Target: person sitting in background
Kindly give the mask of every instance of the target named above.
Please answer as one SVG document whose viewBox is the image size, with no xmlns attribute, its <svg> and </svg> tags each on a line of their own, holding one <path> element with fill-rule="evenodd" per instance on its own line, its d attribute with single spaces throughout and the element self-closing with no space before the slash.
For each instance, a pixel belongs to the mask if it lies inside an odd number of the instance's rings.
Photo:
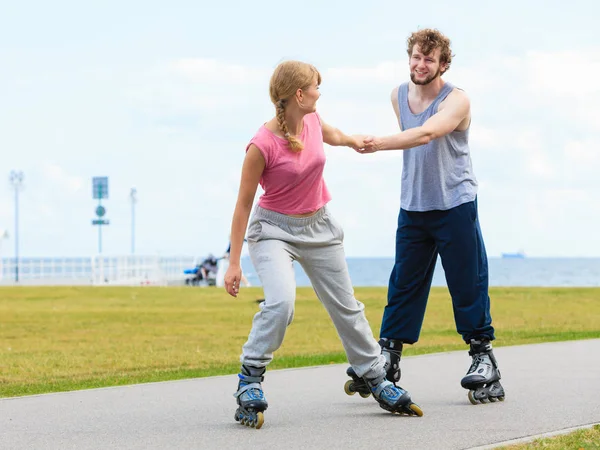
<svg viewBox="0 0 600 450">
<path fill-rule="evenodd" d="M 201 273 L 202 277 L 201 279 L 208 280 L 211 273 L 216 277 L 217 272 L 218 268 L 218 260 L 213 254 L 209 254 L 205 260 L 201 264 L 199 268 Z"/>
</svg>

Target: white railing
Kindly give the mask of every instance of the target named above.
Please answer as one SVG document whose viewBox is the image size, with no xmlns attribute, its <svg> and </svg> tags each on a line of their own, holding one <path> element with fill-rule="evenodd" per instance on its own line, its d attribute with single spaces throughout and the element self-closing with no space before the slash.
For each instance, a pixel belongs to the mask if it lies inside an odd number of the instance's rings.
<svg viewBox="0 0 600 450">
<path fill-rule="evenodd" d="M 51 258 L 23 258 L 19 260 L 18 269 L 18 284 L 29 285 L 71 285 L 75 284 L 84 285 L 158 285 L 183 284 L 185 278 L 184 270 L 195 266 L 197 258 L 185 256 L 149 256 L 125 255 L 123 256 L 102 256 Z M 17 265 L 14 258 L 2 258 L 0 262 L 0 284 L 6 285 L 17 284 Z"/>
</svg>

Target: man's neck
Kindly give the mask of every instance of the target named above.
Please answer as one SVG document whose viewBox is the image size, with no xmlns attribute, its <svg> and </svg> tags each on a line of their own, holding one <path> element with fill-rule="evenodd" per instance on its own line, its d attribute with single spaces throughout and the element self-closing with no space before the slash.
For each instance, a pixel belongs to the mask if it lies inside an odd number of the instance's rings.
<svg viewBox="0 0 600 450">
<path fill-rule="evenodd" d="M 418 99 L 423 101 L 432 100 L 436 98 L 442 89 L 445 83 L 439 75 L 433 80 L 429 83 L 425 85 L 418 85 L 411 81 L 411 87 L 414 94 Z"/>
</svg>

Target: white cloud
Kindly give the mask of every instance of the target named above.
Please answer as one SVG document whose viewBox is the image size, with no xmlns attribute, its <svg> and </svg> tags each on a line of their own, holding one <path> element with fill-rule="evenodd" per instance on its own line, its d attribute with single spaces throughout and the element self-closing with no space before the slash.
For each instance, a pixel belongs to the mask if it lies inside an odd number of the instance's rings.
<svg viewBox="0 0 600 450">
<path fill-rule="evenodd" d="M 565 146 L 565 154 L 567 161 L 575 164 L 584 166 L 597 172 L 600 171 L 600 139 L 593 140 L 593 139 L 583 141 L 581 140 L 568 141 Z"/>
<path fill-rule="evenodd" d="M 523 130 L 511 136 L 505 136 L 509 139 L 512 138 L 517 150 L 524 152 L 524 158 L 527 162 L 527 169 L 530 175 L 537 176 L 541 178 L 552 178 L 556 173 L 552 163 L 544 145 L 544 140 L 539 129 L 531 129 L 527 130 Z"/>
<path fill-rule="evenodd" d="M 249 85 L 261 83 L 268 79 L 271 71 L 264 68 L 254 68 L 220 61 L 215 59 L 195 58 L 184 58 L 174 61 L 168 65 L 168 69 L 175 74 L 182 77 L 188 81 L 195 83 L 208 83 Z"/>
<path fill-rule="evenodd" d="M 524 70 L 528 83 L 528 90 L 544 98 L 552 98 L 561 97 L 572 102 L 574 98 L 584 98 L 590 95 L 600 95 L 600 85 L 590 79 L 586 83 L 586 78 L 600 72 L 600 48 L 590 48 L 583 50 L 573 50 L 557 52 L 529 52 L 519 60 L 523 63 L 514 68 Z"/>
<path fill-rule="evenodd" d="M 550 178 L 555 175 L 556 172 L 553 166 L 548 160 L 548 159 L 544 154 L 540 152 L 535 153 L 530 155 L 528 159 L 528 168 L 530 173 L 541 177 Z"/>
<path fill-rule="evenodd" d="M 0 228 L 7 228 L 7 225 L 8 221 L 12 214 L 12 208 L 10 204 L 9 205 L 8 197 L 2 198 L 0 196 Z"/>
<path fill-rule="evenodd" d="M 83 187 L 84 181 L 82 177 L 68 174 L 61 166 L 53 163 L 47 163 L 42 166 L 42 174 L 53 184 L 64 190 L 71 192 L 77 192 Z"/>
<path fill-rule="evenodd" d="M 600 72 L 600 47 L 568 51 L 543 53 L 539 52 L 528 52 L 522 59 L 521 69 L 525 75 L 526 84 L 522 101 L 525 105 L 534 101 L 538 110 L 545 110 L 554 112 L 567 122 L 593 128 L 600 129 L 600 85 L 592 80 L 593 74 Z"/>
<path fill-rule="evenodd" d="M 176 116 L 180 114 L 208 114 L 208 118 L 215 113 L 235 113 L 236 109 L 244 105 L 249 105 L 263 98 L 268 91 L 269 70 L 227 63 L 212 59 L 194 58 L 185 58 L 170 62 L 162 66 L 152 68 L 138 75 L 128 90 L 128 96 L 133 100 L 133 105 L 152 117 L 161 117 Z"/>
<path fill-rule="evenodd" d="M 525 227 L 531 232 L 538 233 L 547 240 L 549 247 L 561 240 L 571 240 L 576 237 L 567 230 L 573 230 L 573 223 L 577 224 L 578 229 L 589 227 L 590 224 L 584 223 L 583 218 L 584 211 L 596 215 L 600 212 L 599 208 L 590 209 L 593 200 L 590 192 L 583 189 L 563 188 L 555 188 L 557 189 L 536 190 L 529 191 L 526 196 L 526 202 L 527 208 L 526 221 L 520 225 Z"/>
<path fill-rule="evenodd" d="M 488 126 L 475 126 L 470 131 L 469 137 L 470 145 L 474 148 L 479 149 L 484 152 L 494 150 L 502 150 L 505 144 L 506 133 Z"/>
<path fill-rule="evenodd" d="M 328 68 L 323 71 L 323 78 L 329 83 L 342 83 L 346 84 L 367 83 L 383 83 L 392 86 L 406 70 L 407 64 L 399 62 L 385 61 L 373 67 L 350 67 Z"/>
<path fill-rule="evenodd" d="M 600 192 L 600 183 L 598 180 L 598 173 L 600 173 L 600 136 L 582 140 L 575 140 L 567 142 L 564 147 L 562 173 L 565 180 L 572 184 L 579 186 L 584 186 L 590 188 L 595 188 Z"/>
</svg>

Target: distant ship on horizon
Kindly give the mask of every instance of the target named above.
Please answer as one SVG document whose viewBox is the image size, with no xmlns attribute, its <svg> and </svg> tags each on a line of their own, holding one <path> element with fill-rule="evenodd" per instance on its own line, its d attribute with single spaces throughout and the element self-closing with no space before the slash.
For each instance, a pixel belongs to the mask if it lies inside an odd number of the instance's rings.
<svg viewBox="0 0 600 450">
<path fill-rule="evenodd" d="M 517 251 L 519 252 L 511 253 L 502 253 L 502 258 L 505 259 L 524 259 L 526 256 L 524 251 L 522 250 Z"/>
</svg>

